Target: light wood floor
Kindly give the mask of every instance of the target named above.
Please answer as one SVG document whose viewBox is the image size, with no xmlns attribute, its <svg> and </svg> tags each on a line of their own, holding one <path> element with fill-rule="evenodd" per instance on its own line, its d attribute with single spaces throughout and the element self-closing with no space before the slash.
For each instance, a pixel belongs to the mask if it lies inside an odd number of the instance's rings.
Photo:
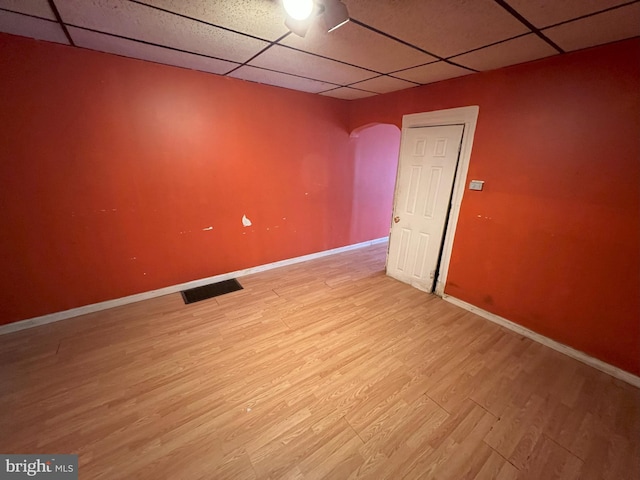
<svg viewBox="0 0 640 480">
<path fill-rule="evenodd" d="M 244 290 L 185 307 L 179 293 L 0 337 L 0 453 L 79 453 L 80 479 L 201 479 L 415 478 L 640 479 L 640 395 L 637 389 L 434 297 L 384 276 L 385 245 L 380 245 L 242 278 Z"/>
</svg>

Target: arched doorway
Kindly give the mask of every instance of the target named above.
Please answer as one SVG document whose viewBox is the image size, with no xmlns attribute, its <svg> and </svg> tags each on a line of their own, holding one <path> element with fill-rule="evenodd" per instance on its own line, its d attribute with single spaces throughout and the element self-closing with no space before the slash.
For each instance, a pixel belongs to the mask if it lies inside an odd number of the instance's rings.
<svg viewBox="0 0 640 480">
<path fill-rule="evenodd" d="M 355 243 L 389 236 L 401 134 L 400 130 L 396 125 L 375 123 L 363 126 L 358 128 L 351 133 L 354 173 L 353 180 L 353 196 L 351 216 L 351 239 Z"/>
</svg>

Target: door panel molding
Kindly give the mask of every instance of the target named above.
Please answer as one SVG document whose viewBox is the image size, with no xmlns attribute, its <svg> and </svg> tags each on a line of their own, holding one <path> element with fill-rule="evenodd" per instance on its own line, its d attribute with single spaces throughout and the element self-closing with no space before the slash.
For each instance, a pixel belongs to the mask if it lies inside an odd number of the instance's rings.
<svg viewBox="0 0 640 480">
<path fill-rule="evenodd" d="M 479 106 L 462 107 L 422 113 L 404 115 L 402 123 L 402 134 L 404 135 L 407 129 L 423 127 L 429 127 L 455 125 L 464 125 L 460 154 L 453 187 L 451 209 L 448 221 L 445 227 L 445 235 L 439 276 L 434 289 L 434 293 L 439 296 L 443 295 L 448 273 L 451 255 L 460 208 L 464 195 L 473 142 L 479 111 Z M 397 203 L 399 175 L 396 179 L 396 189 L 394 195 L 394 205 Z"/>
<path fill-rule="evenodd" d="M 397 200 L 393 210 L 395 224 L 391 226 L 387 275 L 425 291 L 431 292 L 434 288 L 434 273 L 438 267 L 456 171 L 459 158 L 459 150 L 462 140 L 464 125 L 433 126 L 405 129 L 402 141 L 397 180 Z M 399 251 L 398 261 L 394 263 L 395 251 Z M 450 143 L 452 147 L 447 152 L 446 143 Z"/>
</svg>

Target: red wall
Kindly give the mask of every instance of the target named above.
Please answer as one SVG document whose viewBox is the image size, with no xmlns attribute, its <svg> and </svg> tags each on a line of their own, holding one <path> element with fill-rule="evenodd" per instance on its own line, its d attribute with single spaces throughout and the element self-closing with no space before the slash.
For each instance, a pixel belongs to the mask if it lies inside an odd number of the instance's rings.
<svg viewBox="0 0 640 480">
<path fill-rule="evenodd" d="M 484 192 L 466 191 L 461 208 L 445 292 L 603 360 L 635 374 L 640 374 L 640 97 L 640 40 L 636 39 L 354 102 L 351 114 L 351 129 L 374 121 L 401 124 L 401 115 L 471 105 L 480 107 L 468 178 L 486 180 Z"/>
<path fill-rule="evenodd" d="M 0 34 L 0 146 L 0 221 L 0 324 L 15 321 L 376 238 L 388 231 L 390 207 L 383 221 L 354 219 L 353 203 L 360 204 L 353 152 L 358 149 L 357 141 L 348 137 L 348 102 L 339 100 L 33 40 Z M 254 224 L 246 229 L 240 221 L 245 214 Z M 393 178 L 386 194 L 392 196 Z M 354 220 L 360 227 L 352 232 Z"/>
<path fill-rule="evenodd" d="M 479 104 L 480 112 L 468 177 L 486 180 L 484 192 L 465 192 L 445 292 L 640 375 L 640 97 L 640 43 L 637 39 L 350 103 L 191 71 L 0 34 L 0 157 L 0 271 L 0 324 L 24 319 L 387 235 L 390 217 L 382 208 L 389 190 L 377 202 L 368 189 L 391 172 L 391 165 L 380 159 L 371 160 L 380 170 L 364 178 L 368 137 L 349 139 L 349 131 L 366 124 L 378 122 L 400 125 L 403 114 Z M 374 203 L 380 209 L 369 224 L 362 218 Z M 242 227 L 241 216 L 247 214 L 254 226 Z"/>
</svg>

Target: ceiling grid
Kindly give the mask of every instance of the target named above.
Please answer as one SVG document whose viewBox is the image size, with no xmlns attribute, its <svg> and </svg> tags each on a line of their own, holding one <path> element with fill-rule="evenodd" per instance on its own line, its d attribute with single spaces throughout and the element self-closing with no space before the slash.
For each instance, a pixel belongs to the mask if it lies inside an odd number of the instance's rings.
<svg viewBox="0 0 640 480">
<path fill-rule="evenodd" d="M 0 0 L 0 32 L 8 33 L 251 81 L 343 99 L 357 99 L 512 65 L 640 35 L 640 0 L 404 0 L 400 2 L 393 0 L 343 0 L 352 21 L 329 33 L 323 29 L 319 18 L 315 19 L 304 38 L 291 33 L 284 24 L 285 13 L 280 0 L 58 0 Z"/>
</svg>

